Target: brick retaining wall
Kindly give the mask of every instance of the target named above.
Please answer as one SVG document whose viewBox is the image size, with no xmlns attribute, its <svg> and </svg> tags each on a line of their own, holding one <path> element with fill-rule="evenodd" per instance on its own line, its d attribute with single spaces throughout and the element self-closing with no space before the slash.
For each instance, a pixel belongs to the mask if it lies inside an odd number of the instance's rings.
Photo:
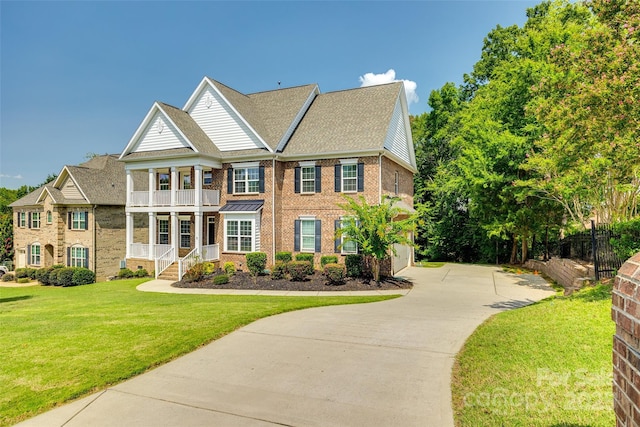
<svg viewBox="0 0 640 427">
<path fill-rule="evenodd" d="M 565 293 L 569 293 L 577 289 L 581 288 L 585 281 L 585 279 L 594 280 L 595 273 L 592 267 L 588 267 L 566 258 L 555 258 L 555 257 L 545 262 L 536 260 L 528 260 L 524 266 L 529 269 L 539 271 L 553 280 L 565 288 Z"/>
<path fill-rule="evenodd" d="M 616 331 L 613 341 L 613 379 L 614 408 L 616 416 L 616 427 L 640 427 L 640 252 L 623 264 L 615 280 L 612 299 L 612 318 L 616 325 Z"/>
</svg>

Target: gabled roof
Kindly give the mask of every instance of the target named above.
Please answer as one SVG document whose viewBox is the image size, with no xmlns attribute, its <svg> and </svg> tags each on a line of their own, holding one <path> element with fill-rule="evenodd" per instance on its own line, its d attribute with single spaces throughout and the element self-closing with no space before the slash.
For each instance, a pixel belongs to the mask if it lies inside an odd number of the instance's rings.
<svg viewBox="0 0 640 427">
<path fill-rule="evenodd" d="M 287 144 L 284 153 L 288 156 L 300 156 L 323 153 L 329 153 L 379 151 L 383 149 L 393 111 L 400 92 L 404 89 L 401 82 L 387 84 L 327 93 L 319 95 L 314 101 L 296 130 Z"/>
<path fill-rule="evenodd" d="M 126 205 L 126 175 L 123 162 L 118 161 L 118 155 L 102 155 L 93 158 L 77 166 L 64 166 L 56 180 L 43 186 L 11 204 L 11 207 L 37 206 L 43 203 L 48 194 L 51 198 L 53 203 L 65 205 L 74 204 L 109 205 Z M 83 198 L 66 198 L 62 189 L 68 180 L 72 181 Z M 134 174 L 134 179 L 140 186 L 144 185 L 144 174 Z"/>
</svg>

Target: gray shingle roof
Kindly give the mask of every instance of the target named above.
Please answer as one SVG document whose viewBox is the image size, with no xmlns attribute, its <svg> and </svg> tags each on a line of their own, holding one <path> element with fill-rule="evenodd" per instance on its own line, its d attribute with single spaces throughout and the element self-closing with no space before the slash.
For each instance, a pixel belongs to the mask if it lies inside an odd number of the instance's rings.
<svg viewBox="0 0 640 427">
<path fill-rule="evenodd" d="M 82 193 L 86 196 L 87 200 L 69 199 L 65 198 L 62 192 L 51 183 L 45 185 L 23 197 L 9 206 L 14 207 L 35 206 L 45 187 L 50 194 L 55 204 L 126 205 L 126 175 L 123 162 L 118 161 L 118 155 L 104 155 L 95 157 L 77 166 L 64 166 L 70 175 L 69 179 L 73 178 Z M 133 176 L 136 188 L 143 188 L 149 183 L 145 173 L 134 173 Z"/>
<path fill-rule="evenodd" d="M 323 153 L 352 152 L 383 149 L 389 125 L 397 99 L 403 86 L 400 82 L 328 93 L 319 95 L 314 101 L 284 149 L 283 154 L 293 156 Z"/>
</svg>

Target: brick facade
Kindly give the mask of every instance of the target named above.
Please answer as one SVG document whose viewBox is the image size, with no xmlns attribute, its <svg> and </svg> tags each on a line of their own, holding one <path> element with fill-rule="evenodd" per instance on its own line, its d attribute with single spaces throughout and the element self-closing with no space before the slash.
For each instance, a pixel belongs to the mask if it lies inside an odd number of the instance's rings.
<svg viewBox="0 0 640 427">
<path fill-rule="evenodd" d="M 614 284 L 613 295 L 612 318 L 616 325 L 616 331 L 613 341 L 613 377 L 614 409 L 616 417 L 616 427 L 640 427 L 640 252 L 624 264 L 619 271 Z"/>
</svg>

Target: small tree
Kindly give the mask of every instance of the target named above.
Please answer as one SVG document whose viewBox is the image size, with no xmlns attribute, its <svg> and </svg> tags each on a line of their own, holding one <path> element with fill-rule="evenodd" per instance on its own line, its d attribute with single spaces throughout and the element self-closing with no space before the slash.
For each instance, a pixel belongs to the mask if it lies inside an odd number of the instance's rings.
<svg viewBox="0 0 640 427">
<path fill-rule="evenodd" d="M 336 238 L 341 238 L 343 242 L 351 241 L 356 242 L 361 253 L 372 258 L 372 272 L 375 282 L 380 280 L 380 265 L 383 259 L 391 253 L 396 254 L 394 244 L 414 245 L 409 235 L 415 228 L 415 218 L 406 211 L 394 205 L 400 199 L 396 197 L 390 197 L 385 195 L 379 205 L 369 205 L 364 197 L 360 196 L 360 204 L 349 196 L 344 196 L 348 203 L 338 204 L 347 214 L 347 218 L 342 221 L 341 227 L 336 230 Z"/>
</svg>

